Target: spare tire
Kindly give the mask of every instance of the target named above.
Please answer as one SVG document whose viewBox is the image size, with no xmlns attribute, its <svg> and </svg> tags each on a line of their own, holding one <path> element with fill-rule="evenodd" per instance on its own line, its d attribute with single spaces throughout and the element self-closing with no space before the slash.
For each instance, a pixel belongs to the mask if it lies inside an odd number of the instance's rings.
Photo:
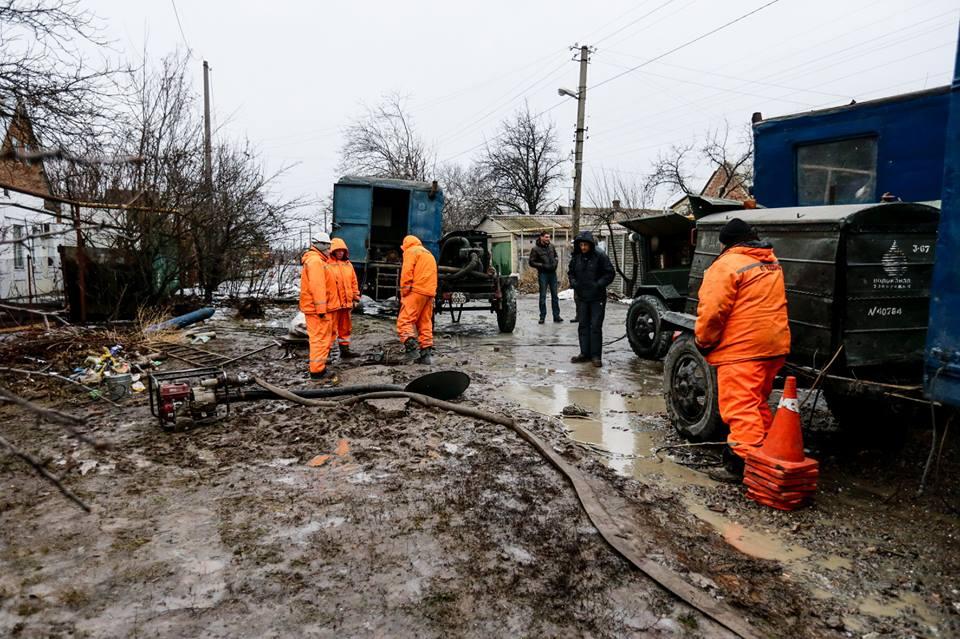
<svg viewBox="0 0 960 639">
<path fill-rule="evenodd" d="M 696 348 L 692 334 L 685 334 L 674 342 L 667 353 L 664 363 L 664 396 L 668 417 L 676 430 L 683 438 L 693 441 L 722 441 L 728 430 L 721 418 L 718 403 L 718 387 L 716 371 Z"/>
<path fill-rule="evenodd" d="M 666 306 L 658 297 L 646 295 L 634 300 L 627 312 L 626 325 L 626 333 L 631 347 L 636 355 L 642 359 L 655 360 L 661 360 L 669 349 L 671 344 L 670 339 L 672 331 L 661 331 L 661 315 L 669 310 Z"/>
</svg>

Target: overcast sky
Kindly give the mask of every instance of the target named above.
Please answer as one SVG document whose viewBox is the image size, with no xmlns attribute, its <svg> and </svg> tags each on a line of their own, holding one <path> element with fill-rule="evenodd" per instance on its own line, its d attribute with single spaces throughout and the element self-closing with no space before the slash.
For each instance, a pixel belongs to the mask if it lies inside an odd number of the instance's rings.
<svg viewBox="0 0 960 639">
<path fill-rule="evenodd" d="M 89 4 L 119 48 L 136 57 L 145 47 L 155 59 L 177 48 L 193 50 L 196 88 L 201 89 L 201 58 L 210 62 L 215 119 L 221 135 L 249 139 L 259 146 L 269 168 L 295 164 L 277 185 L 285 196 L 325 197 L 338 177 L 335 171 L 343 126 L 384 94 L 395 91 L 407 96 L 415 125 L 442 161 L 469 162 L 502 120 L 528 100 L 531 109 L 556 123 L 564 153 L 572 152 L 577 103 L 557 96 L 557 87 L 576 89 L 578 69 L 568 48 L 575 43 L 595 45 L 587 86 L 599 84 L 767 4 L 770 0 L 504 1 L 468 2 L 458 1 L 244 2 L 169 0 L 92 0 Z M 585 147 L 586 184 L 602 169 L 639 179 L 662 148 L 703 137 L 706 130 L 728 121 L 739 130 L 756 110 L 768 117 L 885 96 L 950 83 L 960 15 L 957 0 L 780 0 L 734 24 L 587 92 L 588 138 Z M 562 196 L 572 183 L 572 160 Z"/>
</svg>

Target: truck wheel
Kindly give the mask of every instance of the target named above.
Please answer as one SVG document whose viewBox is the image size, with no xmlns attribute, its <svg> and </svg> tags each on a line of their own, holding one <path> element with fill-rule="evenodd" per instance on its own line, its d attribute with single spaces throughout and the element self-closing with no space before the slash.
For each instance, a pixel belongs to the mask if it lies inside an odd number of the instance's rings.
<svg viewBox="0 0 960 639">
<path fill-rule="evenodd" d="M 515 327 L 517 314 L 517 295 L 516 288 L 512 286 L 508 286 L 503 289 L 503 295 L 501 300 L 500 307 L 496 312 L 499 331 L 503 333 L 512 333 Z"/>
<path fill-rule="evenodd" d="M 635 354 L 642 359 L 655 360 L 661 360 L 670 348 L 671 331 L 662 331 L 660 318 L 663 313 L 668 311 L 666 305 L 657 297 L 646 295 L 638 298 L 629 307 L 626 320 L 626 329 L 628 340 Z"/>
<path fill-rule="evenodd" d="M 668 417 L 676 430 L 683 438 L 693 441 L 721 441 L 726 434 L 727 429 L 721 418 L 718 406 L 718 388 L 716 372 L 695 347 L 692 334 L 685 334 L 675 341 L 667 352 L 664 362 L 664 396 Z"/>
</svg>

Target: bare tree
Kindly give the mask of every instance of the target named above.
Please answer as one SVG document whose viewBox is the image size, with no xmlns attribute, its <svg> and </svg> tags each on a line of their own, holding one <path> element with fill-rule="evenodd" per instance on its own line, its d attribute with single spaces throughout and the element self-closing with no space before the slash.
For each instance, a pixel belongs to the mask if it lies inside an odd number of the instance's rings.
<svg viewBox="0 0 960 639">
<path fill-rule="evenodd" d="M 726 122 L 722 126 L 706 132 L 702 142 L 679 145 L 673 145 L 669 151 L 660 153 L 654 163 L 645 184 L 646 190 L 653 191 L 665 188 L 669 199 L 679 194 L 693 194 L 701 192 L 694 187 L 695 174 L 706 171 L 709 177 L 719 175 L 719 180 L 712 185 L 718 197 L 724 197 L 732 193 L 745 193 L 752 183 L 753 159 L 752 132 L 748 125 L 743 134 L 736 140 L 731 139 L 730 125 Z"/>
<path fill-rule="evenodd" d="M 341 150 L 339 169 L 342 174 L 349 174 L 423 181 L 427 180 L 428 173 L 435 163 L 434 155 L 414 129 L 412 119 L 405 110 L 405 99 L 396 93 L 384 97 L 378 105 L 367 108 L 366 115 L 350 124 L 344 132 L 345 140 Z"/>
<path fill-rule="evenodd" d="M 301 206 L 301 201 L 279 201 L 272 197 L 269 188 L 282 171 L 271 175 L 265 174 L 254 149 L 248 143 L 237 145 L 226 143 L 215 148 L 213 191 L 209 205 L 201 205 L 194 209 L 190 225 L 192 244 L 195 251 L 199 282 L 206 301 L 211 301 L 220 284 L 229 279 L 243 278 L 250 270 L 266 268 L 269 264 L 271 243 L 282 237 L 285 230 L 285 217 L 288 212 Z"/>
<path fill-rule="evenodd" d="M 660 152 L 653 164 L 651 172 L 648 177 L 645 186 L 647 190 L 654 191 L 661 187 L 668 187 L 671 196 L 678 192 L 686 194 L 693 193 L 692 182 L 694 178 L 690 170 L 690 156 L 694 154 L 695 145 L 691 144 L 686 145 L 672 145 L 669 152 Z"/>
<path fill-rule="evenodd" d="M 646 209 L 651 191 L 638 179 L 632 179 L 613 171 L 604 170 L 594 176 L 593 184 L 587 187 L 587 197 L 592 206 L 596 208 L 600 223 L 606 227 L 608 236 L 611 240 L 608 245 L 610 257 L 615 269 L 624 282 L 624 294 L 631 298 L 639 276 L 641 260 L 640 247 L 637 242 L 627 241 L 623 252 L 618 248 L 612 225 L 617 222 L 617 216 L 624 209 Z M 613 202 L 619 202 L 619 207 L 613 206 Z M 629 250 L 629 259 L 625 252 Z"/>
<path fill-rule="evenodd" d="M 93 14 L 82 7 L 80 0 L 3 0 L 0 5 L 0 115 L 11 117 L 20 105 L 27 109 L 37 133 L 47 144 L 68 142 L 109 121 L 107 113 L 107 98 L 115 94 L 110 79 L 114 72 L 104 60 L 94 67 L 80 48 L 81 44 L 99 46 L 107 44 L 100 36 L 99 26 Z"/>
<path fill-rule="evenodd" d="M 734 192 L 746 193 L 752 184 L 753 168 L 753 142 L 752 131 L 749 126 L 735 143 L 730 140 L 730 128 L 729 123 L 725 122 L 724 126 L 708 132 L 706 141 L 701 151 L 713 169 L 720 169 L 722 181 L 717 189 L 720 198 Z"/>
<path fill-rule="evenodd" d="M 86 242 L 119 250 L 135 271 L 143 289 L 136 292 L 143 303 L 153 304 L 164 300 L 178 281 L 184 283 L 193 260 L 193 250 L 186 231 L 191 212 L 200 205 L 199 181 L 202 163 L 201 128 L 194 91 L 186 74 L 186 56 L 173 54 L 162 59 L 158 65 L 145 64 L 138 72 L 127 75 L 122 86 L 125 98 L 116 108 L 112 125 L 105 131 L 90 131 L 77 143 L 83 155 L 121 153 L 140 157 L 141 161 L 134 164 L 103 165 L 76 163 L 50 163 L 47 168 L 62 192 L 75 199 L 135 204 L 153 209 L 140 212 L 117 211 L 99 213 L 99 219 L 108 221 L 113 231 L 90 235 Z"/>
<path fill-rule="evenodd" d="M 484 169 L 479 165 L 475 164 L 465 168 L 461 165 L 452 163 L 441 166 L 438 170 L 438 178 L 444 193 L 444 206 L 442 214 L 443 228 L 444 232 L 456 230 L 472 229 L 483 220 L 484 216 L 497 212 L 497 201 L 492 182 Z"/>
<path fill-rule="evenodd" d="M 488 143 L 480 163 L 492 182 L 498 208 L 502 211 L 534 215 L 543 212 L 557 201 L 558 197 L 553 192 L 554 187 L 562 178 L 562 160 L 558 151 L 555 127 L 552 123 L 544 122 L 530 112 L 528 105 L 522 110 L 517 112 L 512 119 L 502 123 L 500 133 L 494 141 Z"/>
</svg>

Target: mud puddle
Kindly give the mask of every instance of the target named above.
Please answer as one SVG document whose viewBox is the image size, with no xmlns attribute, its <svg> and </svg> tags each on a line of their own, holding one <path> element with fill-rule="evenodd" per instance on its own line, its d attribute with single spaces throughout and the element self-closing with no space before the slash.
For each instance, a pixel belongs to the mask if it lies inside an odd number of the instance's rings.
<svg viewBox="0 0 960 639">
<path fill-rule="evenodd" d="M 563 385 L 535 386 L 512 384 L 505 389 L 505 396 L 533 411 L 561 419 L 572 439 L 597 453 L 602 462 L 619 474 L 640 479 L 656 475 L 674 486 L 695 486 L 714 487 L 718 484 L 703 473 L 673 461 L 663 453 L 654 454 L 654 449 L 663 442 L 659 433 L 644 428 L 642 416 L 664 412 L 663 398 L 659 396 L 632 397 L 595 389 L 569 388 Z M 749 528 L 704 505 L 688 494 L 681 499 L 689 512 L 715 529 L 731 545 L 747 555 L 761 559 L 780 561 L 788 565 L 798 565 L 813 554 L 805 548 L 783 542 L 777 535 Z M 841 557 L 830 556 L 815 563 L 827 570 L 849 568 L 850 561 Z M 564 408 L 572 406 L 582 409 L 589 414 L 583 416 L 563 415 Z"/>
<path fill-rule="evenodd" d="M 717 485 L 704 474 L 676 463 L 662 455 L 653 455 L 653 449 L 662 442 L 654 431 L 645 429 L 640 416 L 664 412 L 663 398 L 659 396 L 630 397 L 611 392 L 592 389 L 570 388 L 562 385 L 534 386 L 511 384 L 504 389 L 506 397 L 533 411 L 546 415 L 560 418 L 572 439 L 597 453 L 604 463 L 620 475 L 640 478 L 651 475 L 659 475 L 674 484 L 712 486 Z M 587 415 L 562 415 L 564 407 L 575 406 L 585 411 Z"/>
</svg>

